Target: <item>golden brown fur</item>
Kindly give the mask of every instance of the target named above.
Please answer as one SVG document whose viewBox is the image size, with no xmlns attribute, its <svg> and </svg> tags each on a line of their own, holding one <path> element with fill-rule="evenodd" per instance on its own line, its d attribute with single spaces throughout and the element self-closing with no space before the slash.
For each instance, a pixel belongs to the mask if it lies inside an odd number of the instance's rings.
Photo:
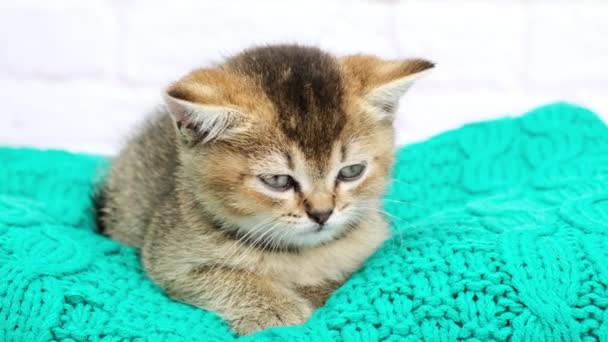
<svg viewBox="0 0 608 342">
<path fill-rule="evenodd" d="M 114 160 L 106 183 L 100 192 L 99 217 L 107 234 L 122 242 L 142 249 L 142 260 L 147 274 L 174 298 L 216 312 L 226 319 L 237 334 L 248 334 L 271 326 L 300 324 L 382 244 L 390 232 L 381 214 L 380 198 L 389 177 L 393 159 L 393 134 L 392 119 L 399 98 L 418 75 L 433 65 L 423 60 L 386 61 L 370 56 L 352 56 L 339 59 L 317 49 L 297 46 L 275 46 L 247 50 L 215 68 L 196 70 L 169 87 L 166 98 L 167 110 L 155 114 Z M 287 174 L 292 181 L 286 189 L 268 185 L 268 177 Z M 342 176 L 357 169 L 362 171 L 352 178 Z"/>
</svg>

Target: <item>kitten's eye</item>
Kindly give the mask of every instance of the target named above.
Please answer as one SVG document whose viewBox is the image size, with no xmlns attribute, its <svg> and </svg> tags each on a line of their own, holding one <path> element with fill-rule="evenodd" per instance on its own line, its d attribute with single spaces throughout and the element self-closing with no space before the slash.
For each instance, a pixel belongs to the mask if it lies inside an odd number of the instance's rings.
<svg viewBox="0 0 608 342">
<path fill-rule="evenodd" d="M 291 176 L 287 175 L 273 175 L 271 176 L 259 176 L 259 179 L 266 185 L 272 189 L 276 191 L 285 191 L 293 187 L 295 182 Z"/>
<path fill-rule="evenodd" d="M 350 165 L 342 168 L 339 172 L 338 177 L 339 180 L 344 181 L 352 181 L 358 179 L 362 174 L 365 169 L 365 164 L 353 164 L 355 165 Z"/>
</svg>

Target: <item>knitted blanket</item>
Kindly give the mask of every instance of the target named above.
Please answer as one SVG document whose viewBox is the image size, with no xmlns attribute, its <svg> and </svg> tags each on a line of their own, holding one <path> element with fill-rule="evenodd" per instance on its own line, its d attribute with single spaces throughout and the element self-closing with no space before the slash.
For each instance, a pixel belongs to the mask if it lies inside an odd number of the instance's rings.
<svg viewBox="0 0 608 342">
<path fill-rule="evenodd" d="M 592 112 L 566 104 L 554 104 L 533 111 L 524 116 L 468 125 L 398 151 L 393 183 L 386 198 L 386 209 L 394 229 L 393 237 L 302 326 L 274 328 L 246 337 L 242 340 L 281 341 L 453 341 L 458 340 L 481 341 L 608 341 L 608 129 Z M 95 177 L 108 161 L 99 157 L 62 152 L 0 148 L 0 341 L 96 340 L 179 341 L 227 341 L 236 339 L 219 316 L 167 298 L 144 274 L 136 251 L 95 233 L 90 194 Z"/>
</svg>

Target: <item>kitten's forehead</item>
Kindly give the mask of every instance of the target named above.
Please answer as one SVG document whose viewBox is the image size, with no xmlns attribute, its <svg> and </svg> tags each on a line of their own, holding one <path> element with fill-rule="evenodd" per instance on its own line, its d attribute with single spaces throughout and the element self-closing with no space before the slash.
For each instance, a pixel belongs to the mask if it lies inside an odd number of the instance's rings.
<svg viewBox="0 0 608 342">
<path fill-rule="evenodd" d="M 306 157 L 324 164 L 332 153 L 332 147 L 343 129 L 347 118 L 343 109 L 343 80 L 336 58 L 318 49 L 295 46 L 276 46 L 251 49 L 228 61 L 228 66 L 256 79 L 267 97 L 272 103 L 277 114 L 278 127 L 288 138 L 296 143 Z"/>
</svg>

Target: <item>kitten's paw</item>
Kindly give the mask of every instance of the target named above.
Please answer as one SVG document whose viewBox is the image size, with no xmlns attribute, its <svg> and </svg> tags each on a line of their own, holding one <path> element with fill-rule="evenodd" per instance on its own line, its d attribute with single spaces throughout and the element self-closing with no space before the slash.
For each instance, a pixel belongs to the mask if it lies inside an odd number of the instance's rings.
<svg viewBox="0 0 608 342">
<path fill-rule="evenodd" d="M 231 328 L 239 335 L 248 335 L 271 327 L 297 325 L 303 324 L 311 316 L 313 309 L 311 305 L 305 300 L 300 302 L 286 303 L 282 305 L 276 305 L 269 307 L 267 305 L 261 306 L 248 312 L 244 312 L 236 318 L 230 321 Z"/>
</svg>

